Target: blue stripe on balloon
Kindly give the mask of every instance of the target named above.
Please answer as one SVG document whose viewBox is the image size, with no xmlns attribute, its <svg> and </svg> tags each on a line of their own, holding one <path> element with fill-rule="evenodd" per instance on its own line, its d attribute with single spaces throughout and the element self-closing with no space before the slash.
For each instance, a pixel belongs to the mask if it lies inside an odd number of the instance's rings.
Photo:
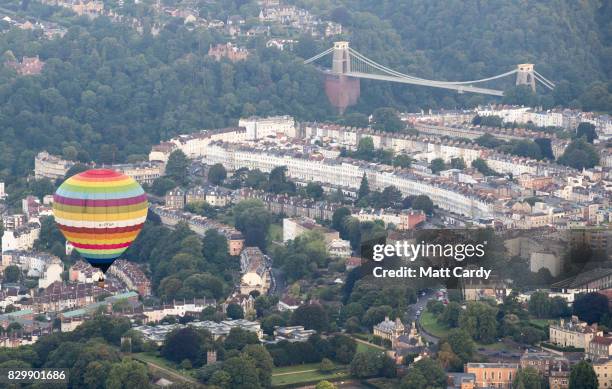
<svg viewBox="0 0 612 389">
<path fill-rule="evenodd" d="M 79 199 L 108 200 L 106 199 L 118 199 L 129 198 L 141 195 L 145 192 L 141 188 L 137 188 L 132 190 L 120 192 L 108 193 L 93 193 L 79 192 L 69 191 L 61 187 L 55 192 L 59 195 L 63 197 Z"/>
</svg>

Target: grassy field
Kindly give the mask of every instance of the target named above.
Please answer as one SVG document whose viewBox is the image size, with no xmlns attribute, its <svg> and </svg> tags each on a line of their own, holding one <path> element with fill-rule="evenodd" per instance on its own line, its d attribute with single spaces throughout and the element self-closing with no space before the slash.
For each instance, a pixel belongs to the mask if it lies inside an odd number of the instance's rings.
<svg viewBox="0 0 612 389">
<path fill-rule="evenodd" d="M 148 362 L 153 363 L 160 366 L 186 377 L 193 378 L 191 371 L 186 370 L 181 368 L 175 364 L 155 354 L 142 352 L 140 353 L 131 354 L 133 358 L 144 362 Z"/>
<path fill-rule="evenodd" d="M 421 316 L 420 320 L 420 324 L 426 332 L 436 337 L 441 338 L 446 337 L 450 329 L 442 324 L 438 323 L 436 319 L 432 313 L 428 311 L 424 311 Z"/>
<path fill-rule="evenodd" d="M 271 224 L 269 227 L 267 234 L 267 239 L 271 242 L 273 241 L 282 242 L 283 238 L 283 233 L 282 226 L 278 224 Z"/>
<path fill-rule="evenodd" d="M 378 352 L 384 351 L 384 349 L 378 348 L 372 345 L 360 342 L 357 342 L 357 351 L 358 353 L 361 352 L 373 351 Z"/>
<path fill-rule="evenodd" d="M 421 325 L 425 330 L 425 331 L 434 336 L 439 338 L 443 338 L 447 336 L 451 329 L 444 325 L 439 323 L 431 312 L 425 311 L 422 314 L 420 321 Z M 501 342 L 496 342 L 489 344 L 484 344 L 476 342 L 475 345 L 476 348 L 483 348 L 491 350 L 501 350 L 508 349 L 508 347 L 505 343 Z"/>
<path fill-rule="evenodd" d="M 272 376 L 272 385 L 277 386 L 295 384 L 314 381 L 336 379 L 344 378 L 350 376 L 345 366 L 339 366 L 334 372 L 328 373 L 323 373 L 319 371 L 319 365 L 317 362 L 312 364 L 306 364 L 302 365 L 276 368 L 273 369 Z"/>
<path fill-rule="evenodd" d="M 543 329 L 547 329 L 548 325 L 550 324 L 551 320 L 545 319 L 537 319 L 533 318 L 529 320 L 529 323 L 538 328 Z"/>
</svg>

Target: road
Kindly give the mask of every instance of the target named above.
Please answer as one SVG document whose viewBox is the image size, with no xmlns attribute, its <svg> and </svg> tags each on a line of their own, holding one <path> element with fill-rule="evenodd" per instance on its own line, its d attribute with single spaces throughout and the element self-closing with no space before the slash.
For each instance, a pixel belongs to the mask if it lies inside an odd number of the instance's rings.
<svg viewBox="0 0 612 389">
<path fill-rule="evenodd" d="M 271 271 L 271 287 L 269 293 L 271 295 L 275 295 L 280 298 L 286 288 L 286 281 L 283 273 L 280 269 L 272 268 Z"/>
<path fill-rule="evenodd" d="M 422 313 L 426 308 L 427 302 L 432 299 L 436 299 L 435 290 L 431 290 L 426 292 L 425 296 L 421 296 L 419 295 L 417 303 L 413 304 L 408 311 L 407 317 L 411 321 L 416 321 L 420 334 L 425 340 L 432 344 L 438 344 L 439 339 L 423 331 L 423 330 L 420 324 L 420 317 L 417 317 L 417 313 L 420 309 Z"/>
</svg>

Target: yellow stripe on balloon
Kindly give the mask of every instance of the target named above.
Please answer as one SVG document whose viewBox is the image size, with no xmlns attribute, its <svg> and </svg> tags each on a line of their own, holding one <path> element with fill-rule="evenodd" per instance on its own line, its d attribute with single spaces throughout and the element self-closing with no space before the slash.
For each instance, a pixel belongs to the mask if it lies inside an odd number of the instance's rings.
<svg viewBox="0 0 612 389">
<path fill-rule="evenodd" d="M 129 242 L 133 241 L 139 233 L 133 233 L 128 236 L 119 236 L 97 237 L 70 237 L 68 233 L 66 236 L 67 240 L 74 243 L 87 244 L 115 244 Z"/>
<path fill-rule="evenodd" d="M 116 213 L 131 212 L 142 210 L 148 207 L 147 201 L 143 201 L 143 202 L 135 204 L 119 206 L 114 206 L 110 205 L 106 206 L 75 206 L 63 204 L 59 204 L 59 203 L 54 206 L 54 211 L 62 211 L 68 213 L 73 213 L 78 215 L 83 214 L 102 214 L 107 213 L 111 210 Z"/>
<path fill-rule="evenodd" d="M 116 213 L 92 214 L 89 213 L 85 214 L 81 214 L 66 212 L 60 210 L 54 209 L 54 214 L 59 218 L 70 220 L 79 221 L 125 221 L 136 218 L 146 217 L 148 211 L 146 208 L 141 210 L 132 212 Z"/>
</svg>

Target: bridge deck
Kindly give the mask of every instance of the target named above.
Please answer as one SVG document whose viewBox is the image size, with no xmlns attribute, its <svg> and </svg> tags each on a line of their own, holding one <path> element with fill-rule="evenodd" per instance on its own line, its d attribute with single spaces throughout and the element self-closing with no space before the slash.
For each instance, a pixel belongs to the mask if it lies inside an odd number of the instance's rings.
<svg viewBox="0 0 612 389">
<path fill-rule="evenodd" d="M 418 85 L 447 89 L 455 90 L 461 93 L 466 92 L 475 93 L 479 93 L 497 96 L 503 96 L 505 92 L 498 90 L 476 87 L 469 85 L 458 85 L 438 84 L 434 82 L 410 79 L 374 74 L 355 72 L 348 72 L 343 74 L 351 77 L 369 79 L 385 81 L 396 82 Z"/>
</svg>

